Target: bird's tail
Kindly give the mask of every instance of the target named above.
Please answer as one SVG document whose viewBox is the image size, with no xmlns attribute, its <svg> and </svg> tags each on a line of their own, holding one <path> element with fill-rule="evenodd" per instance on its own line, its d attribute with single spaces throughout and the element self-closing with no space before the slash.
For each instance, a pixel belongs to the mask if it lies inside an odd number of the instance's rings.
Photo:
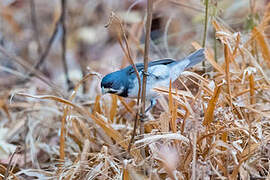
<svg viewBox="0 0 270 180">
<path fill-rule="evenodd" d="M 200 49 L 191 54 L 187 57 L 185 58 L 190 60 L 190 62 L 187 66 L 186 69 L 187 69 L 194 66 L 195 65 L 201 62 L 205 59 L 205 51 L 204 53 L 205 49 L 203 48 Z"/>
</svg>

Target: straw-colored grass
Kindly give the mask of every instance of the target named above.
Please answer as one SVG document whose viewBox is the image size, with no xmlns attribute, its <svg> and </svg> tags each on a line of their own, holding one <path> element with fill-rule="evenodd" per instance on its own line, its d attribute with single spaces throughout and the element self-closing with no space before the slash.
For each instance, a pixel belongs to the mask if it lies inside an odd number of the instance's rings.
<svg viewBox="0 0 270 180">
<path fill-rule="evenodd" d="M 170 82 L 170 87 L 160 87 L 155 89 L 160 95 L 157 105 L 147 115 L 148 121 L 144 121 L 145 134 L 140 134 L 138 129 L 129 154 L 128 150 L 133 131 L 133 126 L 137 110 L 141 108 L 135 100 L 125 99 L 116 95 L 100 95 L 100 74 L 105 74 L 124 66 L 138 62 L 137 57 L 143 57 L 141 41 L 145 30 L 143 26 L 145 11 L 145 5 L 134 1 L 136 10 L 130 9 L 128 17 L 117 11 L 128 12 L 127 8 L 118 4 L 120 10 L 115 10 L 114 19 L 106 30 L 108 38 L 92 43 L 92 37 L 84 37 L 83 41 L 79 40 L 76 28 L 89 21 L 94 26 L 105 25 L 111 13 L 106 2 L 98 2 L 87 7 L 69 2 L 75 7 L 69 6 L 70 20 L 67 24 L 69 34 L 67 44 L 69 55 L 82 61 L 84 57 L 79 57 L 86 47 L 91 53 L 84 52 L 89 55 L 88 64 L 91 68 L 86 76 L 76 79 L 71 75 L 76 83 L 73 92 L 67 92 L 59 79 L 61 72 L 49 79 L 38 70 L 34 70 L 30 63 L 34 50 L 29 47 L 29 55 L 23 54 L 23 46 L 18 47 L 22 51 L 17 51 L 0 46 L 0 58 L 6 57 L 20 64 L 24 69 L 18 65 L 6 66 L 17 70 L 34 73 L 36 78 L 21 84 L 3 81 L 7 85 L 1 87 L 0 112 L 0 178 L 21 179 L 167 179 L 270 179 L 270 148 L 270 48 L 269 44 L 270 4 L 265 5 L 263 1 L 257 1 L 255 7 L 248 4 L 225 0 L 218 2 L 217 6 L 209 0 L 209 14 L 208 34 L 206 44 L 206 64 L 207 74 L 202 73 L 202 66 L 198 65 L 186 72 L 174 83 Z M 168 42 L 151 41 L 150 59 L 161 58 L 159 54 L 171 50 L 172 58 L 183 57 L 189 50 L 200 49 L 203 29 L 204 5 L 199 1 L 192 0 L 183 4 L 175 1 L 155 1 L 153 6 L 154 16 L 162 17 L 159 26 L 164 26 L 166 34 L 160 38 Z M 1 17 L 13 32 L 15 37 L 27 30 L 22 29 L 14 17 L 2 12 Z M 244 29 L 246 14 L 249 13 L 252 8 L 254 25 Z M 47 62 L 48 73 L 58 72 L 57 62 Z M 59 58 L 59 49 L 53 48 L 49 59 Z M 218 54 L 215 54 L 212 38 L 216 38 Z M 53 21 L 59 16 L 59 9 L 55 7 Z M 21 10 L 14 7 L 7 10 L 25 14 Z M 88 91 L 84 94 L 81 89 L 87 81 Z M 88 33 L 98 36 L 99 32 L 93 32 L 88 26 Z M 47 33 L 42 29 L 40 34 L 41 38 Z M 221 15 L 211 16 L 215 10 Z M 215 35 L 211 37 L 211 28 L 215 30 Z M 100 8 L 104 11 L 101 15 L 96 10 Z M 194 20 L 189 25 L 185 18 Z M 233 9 L 240 6 L 239 14 Z M 41 9 L 39 13 L 51 13 Z M 141 149 L 145 149 L 145 157 L 141 153 Z M 6 29 L 3 34 L 10 35 Z M 171 18 L 167 13 L 172 10 Z M 235 24 L 229 22 L 235 18 Z M 14 57 L 13 51 L 19 54 Z M 125 2 L 128 7 L 133 5 Z M 27 35 L 21 34 L 22 39 Z M 82 8 L 81 12 L 75 8 Z M 180 46 L 182 54 L 178 52 Z M 95 57 L 94 52 L 100 56 Z M 92 58 L 97 58 L 98 63 Z M 171 24 L 165 24 L 169 20 Z M 15 78 L 21 78 L 14 74 Z M 200 26 L 200 30 L 195 29 Z"/>
</svg>

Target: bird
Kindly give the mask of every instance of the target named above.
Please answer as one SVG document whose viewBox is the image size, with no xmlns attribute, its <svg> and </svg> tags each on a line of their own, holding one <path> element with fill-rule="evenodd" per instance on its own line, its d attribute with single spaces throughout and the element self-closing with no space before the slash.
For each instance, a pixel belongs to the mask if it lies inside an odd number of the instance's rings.
<svg viewBox="0 0 270 180">
<path fill-rule="evenodd" d="M 181 74 L 185 70 L 192 67 L 197 64 L 201 62 L 205 59 L 205 49 L 201 48 L 182 59 L 178 60 L 171 59 L 169 58 L 152 61 L 148 63 L 147 79 L 146 86 L 146 100 L 150 102 L 150 106 L 144 111 L 147 112 L 153 107 L 154 107 L 157 101 L 156 100 L 159 94 L 153 89 L 161 86 L 164 87 L 169 87 L 171 80 L 172 84 Z M 110 93 L 111 94 L 115 94 L 122 97 L 129 98 L 137 98 L 139 89 L 138 79 L 135 70 L 131 65 L 124 68 L 114 72 L 108 74 L 103 77 L 101 81 L 101 88 L 102 94 Z M 142 83 L 144 71 L 144 63 L 137 63 L 135 65 L 139 73 L 140 78 Z"/>
</svg>

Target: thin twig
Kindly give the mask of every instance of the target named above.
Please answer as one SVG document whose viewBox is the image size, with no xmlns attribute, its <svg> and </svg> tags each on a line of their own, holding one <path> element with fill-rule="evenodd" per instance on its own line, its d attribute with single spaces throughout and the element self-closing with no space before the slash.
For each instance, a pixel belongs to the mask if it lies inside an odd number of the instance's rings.
<svg viewBox="0 0 270 180">
<path fill-rule="evenodd" d="M 50 38 L 48 43 L 46 47 L 44 52 L 42 54 L 43 49 L 41 45 L 38 33 L 37 23 L 36 16 L 36 12 L 35 7 L 34 0 L 31 0 L 30 2 L 31 16 L 31 20 L 34 31 L 34 33 L 35 39 L 38 45 L 38 53 L 41 54 L 39 59 L 35 65 L 34 66 L 35 69 L 39 69 L 42 64 L 43 64 L 45 60 L 48 55 L 55 38 L 58 31 L 58 28 L 60 17 L 56 24 L 52 35 Z M 25 83 L 30 80 L 30 76 L 31 78 L 34 74 L 31 72 L 30 72 L 25 79 L 17 81 L 16 84 L 21 84 Z"/>
<path fill-rule="evenodd" d="M 209 5 L 208 0 L 205 0 L 205 17 L 204 28 L 204 32 L 202 46 L 204 48 L 206 44 L 207 31 L 208 23 L 208 3 Z"/>
<path fill-rule="evenodd" d="M 119 24 L 121 32 L 124 38 L 125 48 L 122 42 L 123 41 L 122 37 L 120 33 L 118 33 L 118 40 L 121 47 L 126 56 L 134 70 L 138 81 L 139 88 L 137 100 L 137 107 L 141 106 L 140 105 L 141 86 L 141 81 L 139 73 L 133 60 L 131 56 L 131 52 L 126 35 L 121 19 L 118 17 L 112 12 L 108 23 L 105 27 L 109 27 L 113 21 L 114 19 Z M 130 153 L 131 147 L 133 142 L 136 135 L 136 131 L 139 118 L 139 108 L 137 108 L 136 116 L 135 117 L 133 131 L 131 139 L 128 146 L 128 153 Z"/>
<path fill-rule="evenodd" d="M 148 0 L 147 3 L 147 11 L 146 30 L 145 42 L 144 57 L 144 62 L 143 81 L 142 88 L 141 105 L 142 103 L 141 110 L 141 114 L 140 129 L 140 133 L 141 135 L 144 134 L 144 123 L 145 111 L 146 92 L 147 73 L 148 71 L 148 62 L 149 56 L 148 58 L 149 53 L 150 41 L 150 37 L 152 21 L 152 0 Z M 145 157 L 144 150 L 142 152 L 142 156 Z"/>
<path fill-rule="evenodd" d="M 175 5 L 181 6 L 198 12 L 202 12 L 204 11 L 199 8 L 194 7 L 193 5 L 189 5 L 175 0 L 170 0 L 169 2 Z"/>
<path fill-rule="evenodd" d="M 138 107 L 136 114 L 134 122 L 133 130 L 131 139 L 128 146 L 128 153 L 130 153 L 131 147 L 134 141 L 135 135 L 136 137 L 136 132 L 138 124 L 139 118 L 139 109 Z M 138 99 L 137 104 L 138 105 L 140 101 Z"/>
<path fill-rule="evenodd" d="M 29 120 L 29 116 L 27 114 L 26 119 L 26 121 L 24 123 L 25 132 L 24 133 L 24 167 L 26 170 L 27 166 L 26 168 L 27 160 L 27 134 L 29 130 L 28 125 Z"/>
<path fill-rule="evenodd" d="M 11 169 L 11 164 L 15 154 L 19 152 L 20 151 L 20 147 L 18 145 L 15 150 L 12 154 L 9 161 L 8 165 L 5 172 L 4 180 L 7 180 L 9 175 L 10 167 Z"/>
<path fill-rule="evenodd" d="M 52 36 L 51 36 L 47 45 L 44 52 L 42 54 L 39 59 L 39 60 L 34 67 L 36 68 L 34 69 L 39 69 L 39 68 L 44 62 L 50 51 L 52 45 L 55 39 L 56 35 L 58 31 L 59 24 L 59 20 L 55 25 L 55 26 Z"/>
<path fill-rule="evenodd" d="M 125 45 L 126 43 L 127 52 L 126 54 L 136 74 L 137 80 L 138 80 L 139 88 L 137 100 L 137 107 L 141 106 L 140 105 L 141 86 L 141 79 L 138 71 L 136 67 L 132 58 L 131 59 L 131 55 L 130 51 L 131 53 L 128 43 L 127 38 L 125 33 L 123 33 L 124 39 Z M 139 108 L 137 108 L 136 114 L 134 122 L 133 132 L 132 135 L 130 142 L 129 141 L 128 151 L 130 154 L 130 151 L 132 144 L 134 141 L 134 139 L 136 135 L 136 130 L 138 125 L 139 117 Z M 123 28 L 122 23 L 120 23 L 120 25 L 122 32 L 125 32 Z M 122 44 L 121 47 L 123 48 Z M 121 45 L 121 42 L 120 43 Z"/>
<path fill-rule="evenodd" d="M 73 84 L 70 80 L 68 73 L 68 69 L 66 59 L 66 28 L 65 21 L 66 17 L 65 19 L 66 9 L 66 0 L 61 0 L 61 15 L 60 20 L 62 27 L 63 32 L 62 37 L 62 59 L 64 70 L 66 81 L 66 82 L 68 86 L 68 90 L 69 90 L 73 89 L 74 85 Z"/>
<path fill-rule="evenodd" d="M 19 57 L 8 52 L 0 45 L 0 52 L 5 56 L 11 60 L 15 61 L 16 63 L 20 65 L 25 69 L 29 71 L 30 71 L 30 73 L 34 75 L 43 82 L 56 91 L 59 95 L 63 96 L 63 94 L 60 90 L 55 84 L 48 79 L 47 79 L 45 75 L 39 71 L 33 68 L 27 61 L 22 59 Z"/>
<path fill-rule="evenodd" d="M 214 39 L 213 37 L 214 43 L 214 58 L 216 62 L 218 61 L 217 58 L 217 44 L 216 33 L 216 29 L 214 28 L 213 27 L 214 31 L 213 29 Z"/>
<path fill-rule="evenodd" d="M 204 33 L 203 38 L 202 47 L 205 48 L 207 35 L 208 20 L 208 7 L 209 1 L 207 0 L 205 0 L 205 16 L 204 29 Z M 205 72 L 206 72 L 205 61 L 202 62 L 202 63 L 204 71 Z"/>
<path fill-rule="evenodd" d="M 83 77 L 85 77 L 87 74 L 88 69 L 87 68 L 87 60 L 86 51 L 84 43 L 80 43 L 79 46 L 80 47 L 79 50 L 79 59 L 80 57 L 79 63 L 82 76 Z M 83 94 L 86 94 L 87 93 L 89 89 L 89 85 L 87 81 L 84 81 L 82 82 Z"/>
<path fill-rule="evenodd" d="M 193 144 L 192 151 L 193 149 L 192 154 L 192 175 L 191 179 L 194 180 L 196 180 L 197 179 L 196 174 L 196 155 L 197 157 L 196 153 L 196 149 L 197 137 L 197 130 L 194 130 L 196 131 L 192 133 L 193 137 L 193 141 L 192 146 Z"/>
<path fill-rule="evenodd" d="M 34 32 L 34 36 L 36 43 L 37 41 L 38 49 L 38 54 L 41 54 L 42 52 L 42 47 L 40 41 L 38 28 L 37 26 L 36 11 L 35 1 L 34 0 L 30 0 L 30 5 L 31 17 L 31 21 Z"/>
</svg>

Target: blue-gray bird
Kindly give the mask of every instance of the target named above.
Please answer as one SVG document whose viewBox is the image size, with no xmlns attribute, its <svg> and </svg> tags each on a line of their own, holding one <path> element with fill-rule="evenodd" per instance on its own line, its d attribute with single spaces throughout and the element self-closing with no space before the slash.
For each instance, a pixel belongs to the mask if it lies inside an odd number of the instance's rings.
<svg viewBox="0 0 270 180">
<path fill-rule="evenodd" d="M 196 51 L 185 58 L 178 61 L 171 59 L 163 59 L 149 62 L 148 66 L 146 90 L 146 100 L 150 100 L 151 104 L 147 109 L 146 112 L 152 108 L 156 104 L 156 100 L 158 93 L 152 89 L 159 87 L 169 87 L 170 81 L 173 82 L 180 76 L 183 71 L 201 62 L 205 59 L 204 49 L 203 48 Z M 131 65 L 123 69 L 108 74 L 102 79 L 101 84 L 102 94 L 109 93 L 118 95 L 124 97 L 133 98 L 137 98 L 138 94 L 139 86 L 137 77 L 135 71 Z M 142 82 L 143 77 L 144 63 L 137 63 L 136 67 L 139 73 Z"/>
</svg>

